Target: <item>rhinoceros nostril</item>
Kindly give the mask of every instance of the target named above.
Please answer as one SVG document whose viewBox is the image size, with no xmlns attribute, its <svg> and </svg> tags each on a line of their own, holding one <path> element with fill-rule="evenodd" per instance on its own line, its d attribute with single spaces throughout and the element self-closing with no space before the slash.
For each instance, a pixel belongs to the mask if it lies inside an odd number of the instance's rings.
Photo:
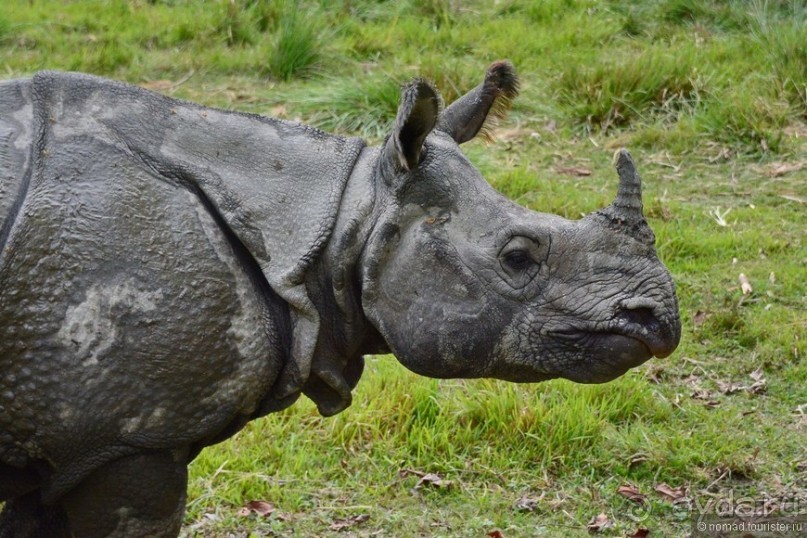
<svg viewBox="0 0 807 538">
<path fill-rule="evenodd" d="M 631 305 L 623 304 L 614 317 L 616 331 L 636 339 L 644 343 L 654 356 L 661 358 L 670 355 L 677 346 L 680 336 L 680 331 L 676 330 L 672 322 L 660 319 L 656 314 L 656 309 L 650 306 L 644 301 L 636 301 Z"/>
<path fill-rule="evenodd" d="M 658 320 L 651 308 L 645 307 L 637 307 L 639 308 L 627 309 L 623 309 L 617 314 L 617 318 L 620 322 L 643 327 L 649 327 L 655 324 L 658 324 Z"/>
</svg>

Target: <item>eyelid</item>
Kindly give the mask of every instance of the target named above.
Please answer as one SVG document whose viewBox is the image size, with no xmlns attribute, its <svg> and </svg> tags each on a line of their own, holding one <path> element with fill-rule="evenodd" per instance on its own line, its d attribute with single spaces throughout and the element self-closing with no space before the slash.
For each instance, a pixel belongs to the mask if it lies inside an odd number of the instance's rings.
<svg viewBox="0 0 807 538">
<path fill-rule="evenodd" d="M 547 261 L 549 249 L 549 241 L 542 241 L 534 237 L 523 235 L 511 236 L 499 253 L 499 266 L 500 274 L 510 286 L 516 289 L 521 289 L 528 285 L 539 273 L 543 264 Z M 524 260 L 520 263 L 513 259 L 523 256 Z"/>
</svg>

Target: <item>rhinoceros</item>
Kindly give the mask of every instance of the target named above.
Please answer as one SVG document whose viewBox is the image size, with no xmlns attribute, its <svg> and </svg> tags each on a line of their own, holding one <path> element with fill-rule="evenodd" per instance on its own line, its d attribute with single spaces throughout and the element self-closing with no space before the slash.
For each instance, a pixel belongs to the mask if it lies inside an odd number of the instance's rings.
<svg viewBox="0 0 807 538">
<path fill-rule="evenodd" d="M 627 151 L 617 153 L 618 189 L 614 203 L 577 221 L 529 211 L 494 191 L 458 148 L 484 130 L 517 94 L 518 82 L 512 64 L 497 61 L 487 70 L 484 82 L 443 110 L 437 91 L 423 79 L 405 85 L 391 133 L 379 147 L 290 122 L 200 106 L 92 75 L 52 72 L 0 83 L 0 501 L 0 536 L 175 536 L 179 532 L 186 496 L 187 464 L 205 447 L 231 437 L 250 420 L 284 408 L 304 393 L 326 417 L 346 408 L 362 371 L 364 355 L 390 352 L 412 371 L 437 378 L 491 377 L 524 383 L 561 377 L 584 383 L 606 382 L 653 357 L 669 356 L 680 341 L 680 322 L 673 280 L 655 253 L 654 235 L 643 216 L 640 178 Z"/>
</svg>

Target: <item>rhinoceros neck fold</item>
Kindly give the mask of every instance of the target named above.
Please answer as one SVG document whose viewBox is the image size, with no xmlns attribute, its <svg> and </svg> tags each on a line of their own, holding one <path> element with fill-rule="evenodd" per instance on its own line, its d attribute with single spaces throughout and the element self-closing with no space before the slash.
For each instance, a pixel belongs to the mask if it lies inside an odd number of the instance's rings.
<svg viewBox="0 0 807 538">
<path fill-rule="evenodd" d="M 342 198 L 333 234 L 323 253 L 307 276 L 307 284 L 322 320 L 316 349 L 313 357 L 310 376 L 302 392 L 316 403 L 321 414 L 327 416 L 335 414 L 349 406 L 352 400 L 351 393 L 363 371 L 363 354 L 374 351 L 375 330 L 366 318 L 362 309 L 360 276 L 362 254 L 375 221 L 373 216 L 376 202 L 375 174 L 380 153 L 379 148 L 365 148 L 356 163 Z"/>
<path fill-rule="evenodd" d="M 0 267 L 5 251 L 4 247 L 12 226 L 17 217 L 30 181 L 32 168 L 31 164 L 32 144 L 36 130 L 30 94 L 30 83 L 26 81 L 13 81 L 0 84 Z"/>
<path fill-rule="evenodd" d="M 51 139 L 90 137 L 124 153 L 158 181 L 173 183 L 203 198 L 206 206 L 248 251 L 271 289 L 288 304 L 292 334 L 288 347 L 290 356 L 269 395 L 279 402 L 291 402 L 308 378 L 321 319 L 305 285 L 307 271 L 321 254 L 332 233 L 347 180 L 365 143 L 359 139 L 334 136 L 309 127 L 259 116 L 212 109 L 162 96 L 136 87 L 84 75 L 45 72 L 33 79 L 52 114 Z M 267 411 L 285 406 L 268 404 Z"/>
</svg>

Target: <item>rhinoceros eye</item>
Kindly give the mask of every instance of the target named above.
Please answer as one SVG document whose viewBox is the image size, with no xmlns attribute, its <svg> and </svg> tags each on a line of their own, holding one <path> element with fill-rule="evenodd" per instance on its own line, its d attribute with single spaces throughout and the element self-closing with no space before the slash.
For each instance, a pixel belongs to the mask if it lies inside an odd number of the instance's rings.
<svg viewBox="0 0 807 538">
<path fill-rule="evenodd" d="M 513 236 L 500 252 L 499 259 L 503 278 L 514 288 L 520 288 L 526 286 L 538 273 L 541 265 L 546 259 L 549 246 L 533 238 L 522 236 Z"/>
<path fill-rule="evenodd" d="M 528 252 L 521 250 L 514 250 L 507 253 L 503 258 L 503 263 L 506 264 L 511 271 L 523 271 L 528 269 L 532 265 L 536 263 L 530 256 Z"/>
</svg>

